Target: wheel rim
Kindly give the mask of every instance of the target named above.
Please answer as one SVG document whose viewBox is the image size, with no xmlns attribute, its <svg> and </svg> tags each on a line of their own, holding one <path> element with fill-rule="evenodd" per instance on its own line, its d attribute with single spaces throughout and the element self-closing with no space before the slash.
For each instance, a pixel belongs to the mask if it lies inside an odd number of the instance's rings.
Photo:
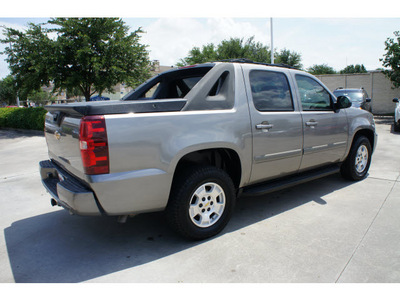
<svg viewBox="0 0 400 300">
<path fill-rule="evenodd" d="M 225 194 L 221 186 L 215 183 L 210 182 L 202 185 L 195 191 L 190 199 L 189 214 L 191 221 L 197 226 L 202 228 L 206 228 L 211 226 L 215 224 L 221 217 L 225 208 L 226 203 L 226 199 Z"/>
<path fill-rule="evenodd" d="M 355 167 L 357 172 L 360 173 L 361 173 L 366 169 L 368 161 L 368 150 L 366 146 L 364 145 L 362 145 L 358 148 L 355 160 Z"/>
</svg>

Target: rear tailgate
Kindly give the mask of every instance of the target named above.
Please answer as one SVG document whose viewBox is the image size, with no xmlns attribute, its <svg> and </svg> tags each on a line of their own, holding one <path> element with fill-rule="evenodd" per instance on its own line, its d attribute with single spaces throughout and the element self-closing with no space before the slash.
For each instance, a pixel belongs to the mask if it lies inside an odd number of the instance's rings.
<svg viewBox="0 0 400 300">
<path fill-rule="evenodd" d="M 47 145 L 48 147 L 49 157 L 54 160 L 60 165 L 73 174 L 83 179 L 84 174 L 79 145 L 79 135 L 81 116 L 77 115 L 72 115 L 64 110 L 56 110 L 54 111 L 49 111 L 46 116 L 45 123 L 45 133 Z"/>
</svg>

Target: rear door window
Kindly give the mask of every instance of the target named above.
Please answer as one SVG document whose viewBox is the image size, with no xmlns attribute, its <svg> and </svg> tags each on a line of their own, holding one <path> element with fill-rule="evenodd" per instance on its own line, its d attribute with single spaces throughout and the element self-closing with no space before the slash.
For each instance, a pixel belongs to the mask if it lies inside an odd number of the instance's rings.
<svg viewBox="0 0 400 300">
<path fill-rule="evenodd" d="M 253 101 L 255 108 L 260 111 L 293 111 L 294 109 L 292 97 L 288 81 L 286 75 L 280 72 L 257 70 L 252 70 L 249 75 Z"/>
</svg>

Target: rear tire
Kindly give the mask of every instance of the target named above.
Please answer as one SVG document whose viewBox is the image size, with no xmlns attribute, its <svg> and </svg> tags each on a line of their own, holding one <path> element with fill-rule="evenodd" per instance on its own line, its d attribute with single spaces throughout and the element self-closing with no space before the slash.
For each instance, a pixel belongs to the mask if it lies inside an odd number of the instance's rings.
<svg viewBox="0 0 400 300">
<path fill-rule="evenodd" d="M 183 236 L 190 239 L 197 240 L 205 239 L 215 235 L 222 231 L 228 222 L 234 209 L 236 197 L 233 182 L 226 172 L 215 167 L 209 166 L 203 166 L 187 169 L 175 178 L 166 212 L 167 221 L 174 230 Z"/>
<path fill-rule="evenodd" d="M 370 165 L 371 161 L 372 149 L 369 140 L 364 136 L 359 136 L 353 143 L 347 158 L 341 167 L 341 173 L 343 177 L 349 180 L 356 181 L 361 180 L 365 178 L 368 172 Z"/>
</svg>

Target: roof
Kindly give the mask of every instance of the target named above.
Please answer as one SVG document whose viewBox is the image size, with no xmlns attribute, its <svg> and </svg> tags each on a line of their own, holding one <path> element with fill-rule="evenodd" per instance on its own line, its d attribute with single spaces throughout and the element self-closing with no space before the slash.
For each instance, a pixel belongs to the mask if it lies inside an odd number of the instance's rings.
<svg viewBox="0 0 400 300">
<path fill-rule="evenodd" d="M 260 65 L 276 67 L 280 67 L 285 68 L 294 69 L 298 70 L 298 68 L 285 64 L 274 64 L 258 62 L 255 62 L 251 60 L 242 58 L 238 58 L 240 59 L 230 59 L 215 61 L 216 62 L 223 62 L 240 63 L 255 64 Z"/>
</svg>

